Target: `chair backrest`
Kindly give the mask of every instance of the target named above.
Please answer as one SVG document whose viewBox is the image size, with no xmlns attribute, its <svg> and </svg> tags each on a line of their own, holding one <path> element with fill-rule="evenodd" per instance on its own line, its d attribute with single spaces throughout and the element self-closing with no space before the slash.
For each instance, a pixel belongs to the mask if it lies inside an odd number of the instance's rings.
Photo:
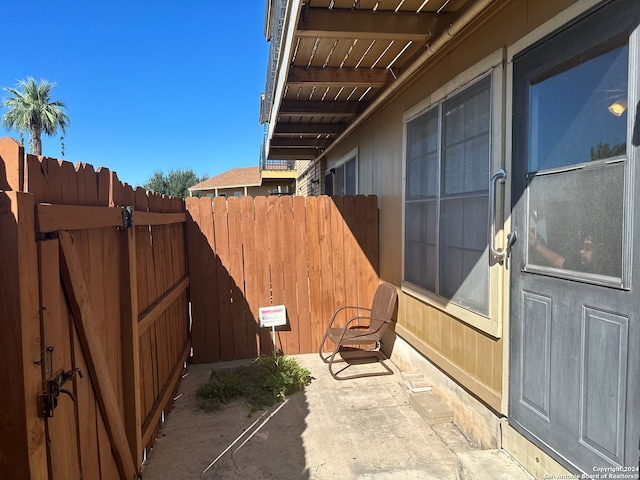
<svg viewBox="0 0 640 480">
<path fill-rule="evenodd" d="M 388 283 L 382 283 L 377 287 L 371 307 L 371 317 L 372 317 L 370 329 L 372 333 L 375 332 L 383 333 L 389 323 L 384 323 L 385 320 L 390 320 L 395 309 L 397 298 L 397 292 L 395 286 Z"/>
</svg>

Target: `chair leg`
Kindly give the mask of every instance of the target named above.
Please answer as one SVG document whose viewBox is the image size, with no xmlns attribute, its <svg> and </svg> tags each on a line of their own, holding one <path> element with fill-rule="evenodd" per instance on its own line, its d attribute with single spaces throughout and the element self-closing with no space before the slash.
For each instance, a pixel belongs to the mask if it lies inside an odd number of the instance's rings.
<svg viewBox="0 0 640 480">
<path fill-rule="evenodd" d="M 318 352 L 320 357 L 323 361 L 324 363 L 328 363 L 328 360 L 327 360 L 329 357 L 324 358 L 326 357 L 323 355 L 323 350 L 324 344 L 325 344 L 328 337 L 328 331 L 324 336 L 320 344 Z"/>
<path fill-rule="evenodd" d="M 330 357 L 328 357 L 328 361 L 325 361 L 325 363 L 328 363 L 328 368 L 330 373 L 334 379 L 339 380 L 340 380 L 336 373 L 334 373 L 332 368 L 335 357 L 336 356 L 338 352 L 340 347 L 339 344 L 335 344 L 334 350 L 333 351 Z"/>
<path fill-rule="evenodd" d="M 356 374 L 345 376 L 338 376 L 339 373 L 348 367 L 348 365 L 341 370 L 337 372 L 333 371 L 332 367 L 334 363 L 334 359 L 339 350 L 339 346 L 337 344 L 331 356 L 324 362 L 329 364 L 329 370 L 333 378 L 337 380 L 345 380 L 359 378 L 381 376 L 390 375 L 394 374 L 393 370 L 383 362 L 388 359 L 382 351 L 377 351 L 378 354 L 384 357 L 382 360 L 378 360 L 378 363 L 386 370 L 383 372 L 366 373 L 360 374 Z M 345 360 L 338 360 L 338 362 L 345 362 Z"/>
</svg>

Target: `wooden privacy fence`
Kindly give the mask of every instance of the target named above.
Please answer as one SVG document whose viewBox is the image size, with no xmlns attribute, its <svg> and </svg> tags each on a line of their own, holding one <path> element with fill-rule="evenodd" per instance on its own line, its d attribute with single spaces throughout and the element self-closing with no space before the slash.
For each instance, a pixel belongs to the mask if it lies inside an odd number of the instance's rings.
<svg viewBox="0 0 640 480">
<path fill-rule="evenodd" d="M 170 408 L 183 365 L 190 351 L 187 293 L 189 278 L 187 270 L 184 201 L 151 194 L 121 183 L 113 172 L 51 159 L 26 155 L 16 141 L 0 138 L 0 341 L 0 370 L 6 383 L 0 409 L 0 478 L 63 479 L 136 479 L 146 447 L 152 446 L 161 422 L 162 412 Z"/>
<path fill-rule="evenodd" d="M 186 199 L 190 282 L 192 309 L 192 339 L 194 362 L 213 362 L 224 360 L 255 358 L 259 352 L 272 350 L 269 329 L 259 329 L 258 308 L 271 305 L 286 305 L 288 325 L 278 330 L 278 346 L 287 354 L 309 353 L 317 350 L 333 311 L 340 305 L 369 305 L 378 284 L 378 219 L 377 200 L 376 196 L 308 197 L 253 197 Z"/>
</svg>

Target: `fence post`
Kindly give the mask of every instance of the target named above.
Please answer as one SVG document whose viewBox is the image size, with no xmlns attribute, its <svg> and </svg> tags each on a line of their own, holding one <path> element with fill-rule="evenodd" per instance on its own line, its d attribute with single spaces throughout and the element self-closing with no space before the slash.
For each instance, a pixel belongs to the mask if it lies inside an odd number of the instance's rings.
<svg viewBox="0 0 640 480">
<path fill-rule="evenodd" d="M 0 408 L 0 478 L 18 478 L 44 480 L 48 479 L 47 455 L 44 419 L 39 417 L 37 396 L 42 389 L 38 265 L 35 231 L 35 201 L 32 195 L 20 192 L 0 192 L 0 283 L 0 318 L 3 322 L 0 337 L 0 373 L 6 383 Z"/>
<path fill-rule="evenodd" d="M 11 138 L 5 137 L 0 139 L 0 190 L 9 191 L 23 191 L 24 175 L 24 148 L 15 140 Z"/>
</svg>

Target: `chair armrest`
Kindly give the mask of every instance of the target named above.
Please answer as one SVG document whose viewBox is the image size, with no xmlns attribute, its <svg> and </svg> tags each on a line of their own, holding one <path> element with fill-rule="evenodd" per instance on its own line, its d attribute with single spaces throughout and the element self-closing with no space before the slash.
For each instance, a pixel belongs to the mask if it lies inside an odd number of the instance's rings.
<svg viewBox="0 0 640 480">
<path fill-rule="evenodd" d="M 369 325 L 365 326 L 359 326 L 355 328 L 368 328 L 371 322 L 374 318 L 375 317 L 369 316 L 358 315 L 353 317 L 352 317 L 348 320 L 343 328 L 343 332 L 350 328 L 349 325 L 354 322 L 357 321 L 364 319 L 368 319 L 369 321 Z M 377 320 L 384 323 L 391 323 L 390 319 L 375 318 L 375 320 Z"/>
<path fill-rule="evenodd" d="M 335 310 L 335 311 L 328 326 L 328 327 L 332 327 L 333 324 L 339 312 L 343 310 L 350 309 L 357 309 L 371 312 L 371 309 L 366 307 L 350 306 L 342 306 Z"/>
</svg>

